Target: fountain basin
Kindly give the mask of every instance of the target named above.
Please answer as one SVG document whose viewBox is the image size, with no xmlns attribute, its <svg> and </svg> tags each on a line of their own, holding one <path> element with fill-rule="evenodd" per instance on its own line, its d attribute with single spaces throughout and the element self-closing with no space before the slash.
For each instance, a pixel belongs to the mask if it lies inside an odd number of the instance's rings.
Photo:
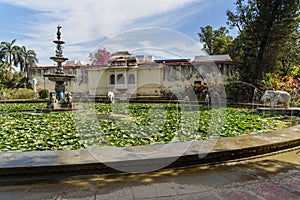
<svg viewBox="0 0 300 200">
<path fill-rule="evenodd" d="M 68 60 L 68 58 L 60 57 L 52 57 L 49 59 L 53 59 L 52 60 L 58 63 L 60 63 L 64 62 Z"/>
<path fill-rule="evenodd" d="M 43 107 L 45 108 L 40 108 L 36 109 L 36 112 L 39 113 L 43 113 L 58 112 L 65 112 L 74 111 L 78 111 L 82 110 L 81 108 L 77 108 L 76 106 L 76 108 L 72 107 L 68 108 L 68 107 L 63 108 L 65 107 L 57 108 L 51 108 Z"/>
<path fill-rule="evenodd" d="M 60 40 L 54 40 L 53 43 L 61 45 L 66 43 L 65 42 Z"/>
</svg>

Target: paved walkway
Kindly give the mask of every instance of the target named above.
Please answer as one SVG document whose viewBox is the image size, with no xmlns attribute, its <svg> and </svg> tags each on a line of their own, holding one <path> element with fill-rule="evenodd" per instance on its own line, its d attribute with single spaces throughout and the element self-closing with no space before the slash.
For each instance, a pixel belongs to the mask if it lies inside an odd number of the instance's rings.
<svg viewBox="0 0 300 200">
<path fill-rule="evenodd" d="M 0 187 L 0 199 L 11 200 L 110 200 L 114 199 L 127 200 L 147 200 L 168 200 L 172 199 L 177 200 L 235 200 L 239 200 L 243 199 L 248 200 L 269 200 L 292 200 L 300 199 L 300 147 L 292 151 L 271 156 L 264 157 L 246 162 L 229 163 L 215 166 L 206 166 L 173 170 L 170 169 L 157 172 L 142 174 L 106 175 L 96 175 L 61 177 L 53 176 L 52 182 L 14 186 L 4 186 Z"/>
</svg>

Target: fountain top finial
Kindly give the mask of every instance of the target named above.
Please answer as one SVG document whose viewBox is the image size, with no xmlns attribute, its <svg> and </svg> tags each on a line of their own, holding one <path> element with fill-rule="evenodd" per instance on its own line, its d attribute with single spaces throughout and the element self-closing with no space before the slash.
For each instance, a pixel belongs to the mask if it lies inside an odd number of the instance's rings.
<svg viewBox="0 0 300 200">
<path fill-rule="evenodd" d="M 63 26 L 59 25 L 57 27 L 57 39 L 60 40 L 61 38 L 61 34 L 60 30 L 62 27 Z"/>
</svg>

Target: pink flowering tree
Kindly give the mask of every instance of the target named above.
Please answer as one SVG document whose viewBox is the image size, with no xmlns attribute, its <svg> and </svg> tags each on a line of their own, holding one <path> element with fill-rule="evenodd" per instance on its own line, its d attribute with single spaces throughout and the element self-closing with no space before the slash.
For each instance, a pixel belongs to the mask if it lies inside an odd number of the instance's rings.
<svg viewBox="0 0 300 200">
<path fill-rule="evenodd" d="M 105 49 L 98 49 L 95 54 L 91 53 L 90 52 L 89 59 L 92 63 L 94 65 L 105 65 L 107 64 L 109 59 L 112 55 L 111 53 L 104 48 Z"/>
</svg>

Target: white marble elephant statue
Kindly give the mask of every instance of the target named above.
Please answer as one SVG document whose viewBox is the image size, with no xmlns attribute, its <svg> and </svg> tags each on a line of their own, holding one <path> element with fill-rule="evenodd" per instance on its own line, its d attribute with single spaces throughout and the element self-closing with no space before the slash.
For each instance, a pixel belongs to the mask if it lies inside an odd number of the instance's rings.
<svg viewBox="0 0 300 200">
<path fill-rule="evenodd" d="M 110 91 L 108 91 L 108 97 L 111 102 L 111 103 L 115 103 L 115 96 L 114 92 Z"/>
<path fill-rule="evenodd" d="M 261 100 L 263 103 L 270 102 L 271 108 L 274 108 L 277 103 L 283 103 L 285 106 L 285 108 L 289 108 L 291 97 L 289 93 L 285 91 L 270 90 L 266 90 L 263 94 L 261 98 Z"/>
</svg>

